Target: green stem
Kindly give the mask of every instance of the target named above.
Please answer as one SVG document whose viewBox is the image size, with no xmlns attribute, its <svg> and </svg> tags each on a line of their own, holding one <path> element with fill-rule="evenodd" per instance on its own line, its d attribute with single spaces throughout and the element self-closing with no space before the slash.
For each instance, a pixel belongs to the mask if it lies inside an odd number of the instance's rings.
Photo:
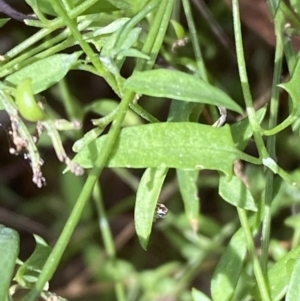
<svg viewBox="0 0 300 301">
<path fill-rule="evenodd" d="M 26 64 L 29 64 L 30 60 L 36 60 L 36 59 L 35 55 L 46 49 L 49 50 L 54 45 L 64 40 L 67 39 L 70 35 L 69 31 L 67 29 L 55 37 L 49 40 L 47 40 L 39 45 L 31 49 L 27 52 L 6 63 L 3 67 L 0 67 L 0 77 L 3 77 L 11 73 L 16 65 L 20 66 L 20 68 L 22 68 L 22 64 L 26 59 Z M 73 45 L 74 44 L 74 40 L 72 44 Z"/>
<path fill-rule="evenodd" d="M 263 164 L 262 163 L 262 160 L 259 158 L 257 158 L 242 152 L 238 152 L 238 158 L 241 160 L 243 160 L 252 164 L 259 165 Z"/>
<path fill-rule="evenodd" d="M 240 79 L 247 111 L 250 124 L 252 128 L 254 137 L 256 143 L 260 158 L 270 158 L 266 150 L 260 131 L 260 126 L 256 118 L 255 111 L 251 95 L 246 69 L 243 47 L 241 28 L 241 24 L 239 10 L 239 4 L 238 0 L 232 0 L 233 15 L 234 31 L 236 46 L 237 57 Z M 252 258 L 254 271 L 261 297 L 263 301 L 270 301 L 269 295 L 265 281 L 258 258 L 256 254 L 255 248 L 252 236 L 248 222 L 245 210 L 237 208 L 241 224 L 245 232 L 246 241 L 248 250 Z"/>
<path fill-rule="evenodd" d="M 163 40 L 169 23 L 175 0 L 171 0 L 167 1 L 161 2 L 160 6 L 154 20 L 146 42 L 145 43 L 142 52 L 149 55 L 151 59 L 147 60 L 143 59 L 139 59 L 136 66 L 135 71 L 148 70 L 152 69 L 154 65 L 159 52 L 162 46 Z M 163 4 L 165 8 L 165 13 L 161 9 Z M 155 21 L 158 19 L 162 21 L 159 22 Z M 163 15 L 158 16 L 158 12 Z"/>
<path fill-rule="evenodd" d="M 282 1 L 279 2 L 280 9 L 282 12 L 291 23 L 298 29 L 300 29 L 300 25 L 299 16 L 296 16 L 286 4 Z"/>
<path fill-rule="evenodd" d="M 196 27 L 195 26 L 192 14 L 189 0 L 182 0 L 182 2 L 186 17 L 188 24 L 190 34 L 194 52 L 196 60 L 198 72 L 201 78 L 207 82 L 208 82 L 208 78 L 201 51 L 199 44 Z"/>
<path fill-rule="evenodd" d="M 247 217 L 246 212 L 245 210 L 237 207 L 238 214 L 240 219 L 241 225 L 244 231 L 248 251 L 252 259 L 254 272 L 262 301 L 271 301 L 266 283 L 256 252 L 255 247 L 252 236 Z"/>
<path fill-rule="evenodd" d="M 94 186 L 98 179 L 109 157 L 117 138 L 127 110 L 135 95 L 130 91 L 125 91 L 124 96 L 118 108 L 118 113 L 107 136 L 105 148 L 100 152 L 94 166 L 89 175 L 71 213 L 59 238 L 44 266 L 34 288 L 30 292 L 24 301 L 34 301 L 45 286 L 46 282 L 50 280 L 54 273 L 57 267 L 80 218 L 84 208 L 92 193 Z M 153 53 L 149 43 L 156 40 L 156 42 L 162 44 L 174 3 L 174 0 L 162 0 L 159 6 L 152 26 L 143 49 L 143 51 L 147 54 Z M 141 62 L 139 65 L 142 66 Z M 147 53 L 145 50 L 147 48 Z"/>
<path fill-rule="evenodd" d="M 79 44 L 99 74 L 101 76 L 104 78 L 114 91 L 118 94 L 119 90 L 115 79 L 111 73 L 104 68 L 101 62 L 98 57 L 94 52 L 90 45 L 85 41 L 82 35 L 78 29 L 76 23 L 63 8 L 58 0 L 49 0 L 53 7 L 56 11 L 59 16 L 61 16 L 69 30 L 70 30 L 72 34 L 75 39 Z"/>
<path fill-rule="evenodd" d="M 293 249 L 297 247 L 298 245 L 299 247 L 300 239 L 300 229 L 296 228 L 295 230 L 294 228 L 294 232 L 291 245 L 291 249 Z"/>
<path fill-rule="evenodd" d="M 112 233 L 110 229 L 106 213 L 100 188 L 98 185 L 95 185 L 93 193 L 93 198 L 96 204 L 99 221 L 99 225 L 103 240 L 105 250 L 113 266 L 113 270 L 115 283 L 115 290 L 118 301 L 126 301 L 125 292 L 124 288 L 119 276 L 120 275 L 117 264 L 116 259 L 116 251 Z"/>
<path fill-rule="evenodd" d="M 147 4 L 145 8 L 127 22 L 122 30 L 120 31 L 118 39 L 117 39 L 115 47 L 117 48 L 121 47 L 127 38 L 130 32 L 134 27 L 137 24 L 151 12 L 156 8 L 160 1 L 158 0 L 154 0 Z"/>
<path fill-rule="evenodd" d="M 279 87 L 277 86 L 280 82 L 282 70 L 283 51 L 282 28 L 282 22 L 280 16 L 281 15 L 277 15 L 275 22 L 275 31 L 277 39 L 276 45 L 273 80 L 272 89 L 272 93 L 270 107 L 269 128 L 275 127 L 277 123 L 278 110 L 279 104 Z M 264 275 L 267 271 L 267 269 L 269 254 L 269 247 L 271 227 L 271 206 L 273 198 L 274 173 L 269 169 L 266 172 L 266 179 L 265 202 L 262 226 L 262 241 L 261 246 L 262 248 L 262 252 L 260 260 L 262 268 Z M 276 159 L 276 151 L 275 147 L 276 143 L 276 136 L 274 135 L 267 138 L 267 150 L 271 158 Z"/>
<path fill-rule="evenodd" d="M 130 105 L 130 109 L 136 113 L 138 115 L 144 119 L 150 122 L 151 123 L 156 123 L 160 121 L 155 117 L 152 115 L 142 107 L 138 104 L 131 103 Z"/>
<path fill-rule="evenodd" d="M 6 59 L 10 59 L 16 56 L 40 40 L 44 38 L 51 33 L 59 28 L 63 27 L 64 25 L 65 20 L 61 18 L 57 18 L 47 24 L 47 28 L 44 28 L 32 36 L 22 43 L 21 43 L 6 53 L 5 56 Z M 81 4 L 76 7 L 68 13 L 69 19 L 73 19 L 77 17 L 98 1 L 99 0 L 86 0 Z M 1 72 L 2 68 L 0 68 Z"/>
<path fill-rule="evenodd" d="M 241 24 L 239 10 L 239 4 L 238 0 L 233 0 L 232 3 L 233 14 L 234 32 L 235 37 L 236 47 L 238 66 L 241 84 L 245 103 L 250 125 L 251 125 L 253 132 L 254 137 L 257 147 L 259 153 L 259 157 L 265 157 L 265 158 L 269 157 L 264 144 L 260 131 L 260 126 L 257 120 L 250 90 L 249 83 L 247 75 L 245 60 L 243 46 L 241 28 Z"/>
<path fill-rule="evenodd" d="M 177 285 L 173 288 L 172 292 L 175 296 L 179 294 L 190 285 L 190 284 L 199 272 L 199 269 L 205 260 L 210 255 L 211 251 L 221 248 L 226 240 L 233 235 L 236 230 L 238 221 L 239 220 L 235 219 L 223 227 L 219 234 L 215 235 L 209 242 L 204 249 L 200 251 L 196 258 L 192 258 L 184 268 L 184 270 L 180 274 L 184 275 L 178 280 Z"/>
<path fill-rule="evenodd" d="M 80 108 L 80 105 L 78 101 L 71 93 L 69 89 L 67 81 L 63 78 L 58 84 L 59 89 L 61 98 L 62 98 L 62 102 L 67 115 L 67 119 L 70 120 L 75 121 L 73 120 L 78 120 L 82 121 L 83 112 Z"/>
<path fill-rule="evenodd" d="M 268 130 L 263 129 L 263 135 L 267 136 L 271 136 L 276 134 L 282 131 L 296 121 L 299 117 L 292 113 L 291 111 L 291 113 L 283 122 L 272 128 Z"/>
</svg>

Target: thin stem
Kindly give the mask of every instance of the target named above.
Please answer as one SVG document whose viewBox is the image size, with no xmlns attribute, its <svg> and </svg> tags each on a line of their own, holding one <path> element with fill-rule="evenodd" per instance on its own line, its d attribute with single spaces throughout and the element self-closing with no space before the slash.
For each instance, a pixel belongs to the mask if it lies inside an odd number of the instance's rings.
<svg viewBox="0 0 300 301">
<path fill-rule="evenodd" d="M 93 188 L 98 178 L 98 174 L 96 173 L 95 167 L 90 173 L 88 177 L 77 201 L 68 219 L 60 236 L 47 260 L 35 285 L 35 286 L 27 296 L 25 300 L 28 301 L 34 301 L 42 290 L 46 283 L 46 282 L 50 280 L 53 275 L 64 252 L 70 239 L 79 220 L 86 204 L 90 198 Z"/>
<path fill-rule="evenodd" d="M 134 27 L 135 26 L 152 11 L 156 8 L 160 1 L 158 0 L 154 0 L 147 4 L 145 8 L 127 22 L 122 30 L 120 31 L 118 39 L 117 39 L 115 47 L 117 48 L 121 47 L 123 43 L 124 43 L 130 32 Z"/>
<path fill-rule="evenodd" d="M 82 119 L 82 111 L 80 108 L 80 104 L 79 104 L 77 99 L 73 96 L 69 89 L 67 81 L 63 78 L 58 84 L 62 101 L 63 104 L 66 111 L 67 116 L 68 120 L 72 120 Z"/>
<path fill-rule="evenodd" d="M 206 3 L 204 0 L 192 0 L 192 1 L 203 17 L 207 22 L 209 24 L 212 31 L 215 36 L 220 43 L 228 52 L 231 56 L 231 57 L 235 59 L 235 55 L 233 42 L 232 41 L 225 30 L 214 17 L 211 12 Z"/>
<path fill-rule="evenodd" d="M 296 248 L 298 245 L 299 247 L 300 239 L 300 229 L 296 229 L 298 228 L 294 229 L 294 232 L 291 245 L 291 249 Z"/>
<path fill-rule="evenodd" d="M 256 252 L 255 247 L 252 236 L 247 217 L 246 212 L 245 210 L 237 207 L 238 214 L 240 219 L 241 225 L 244 231 L 248 251 L 252 259 L 254 272 L 262 301 L 271 301 L 266 283 Z"/>
<path fill-rule="evenodd" d="M 299 17 L 295 15 L 287 5 L 282 1 L 280 1 L 279 4 L 280 9 L 287 18 L 287 19 L 291 21 L 291 22 L 296 28 L 300 29 L 300 24 Z"/>
<path fill-rule="evenodd" d="M 233 15 L 234 31 L 236 46 L 237 57 L 240 79 L 245 102 L 249 120 L 251 126 L 253 131 L 254 138 L 256 143 L 260 158 L 270 158 L 266 150 L 260 131 L 260 126 L 256 118 L 255 111 L 250 90 L 246 69 L 243 47 L 241 28 L 241 24 L 239 10 L 239 4 L 238 0 L 232 0 Z M 269 295 L 265 281 L 258 258 L 256 254 L 255 248 L 253 240 L 245 210 L 237 208 L 241 224 L 245 232 L 246 241 L 247 247 L 249 253 L 252 258 L 254 271 L 261 297 L 263 301 L 270 301 Z"/>
<path fill-rule="evenodd" d="M 113 236 L 111 231 L 109 225 L 105 209 L 101 192 L 99 185 L 95 185 L 93 193 L 93 198 L 96 205 L 98 214 L 100 231 L 101 231 L 105 250 L 110 260 L 113 265 L 113 269 L 115 284 L 115 290 L 118 301 L 126 301 L 125 292 L 123 285 L 119 278 L 119 273 L 118 266 L 116 261 L 117 257 L 116 256 L 116 251 Z"/>
<path fill-rule="evenodd" d="M 197 70 L 198 76 L 202 79 L 207 82 L 209 82 L 209 81 L 206 68 L 204 62 L 200 46 L 200 42 L 199 42 L 196 28 L 194 22 L 189 0 L 182 0 L 182 2 L 184 10 L 188 24 L 190 34 L 194 52 L 197 66 Z M 209 109 L 212 116 L 214 120 L 218 119 L 218 115 L 217 110 L 215 106 L 209 106 Z"/>
<path fill-rule="evenodd" d="M 291 113 L 283 122 L 272 128 L 268 130 L 263 129 L 263 135 L 267 136 L 271 136 L 276 134 L 282 131 L 288 127 L 298 119 L 299 117 L 292 113 L 291 111 Z"/>
<path fill-rule="evenodd" d="M 69 40 L 67 39 L 70 35 L 70 33 L 68 30 L 64 30 L 63 32 L 51 39 L 47 40 L 39 45 L 29 50 L 25 53 L 13 59 L 8 62 L 2 67 L 0 67 L 0 77 L 3 77 L 11 73 L 13 69 L 16 65 L 22 67 L 22 62 L 26 61 L 27 65 L 31 60 L 36 60 L 36 59 L 35 55 L 46 49 L 52 48 L 52 46 L 66 39 Z"/>
<path fill-rule="evenodd" d="M 276 42 L 276 46 L 274 68 L 271 102 L 270 107 L 269 128 L 273 128 L 277 124 L 277 120 L 279 103 L 279 87 L 277 86 L 280 82 L 282 69 L 283 51 L 282 28 L 282 23 L 279 14 L 275 20 L 275 31 L 277 39 Z M 273 186 L 274 174 L 269 168 L 266 172 L 266 179 L 265 202 L 262 227 L 262 252 L 260 260 L 262 268 L 264 275 L 267 271 L 269 243 L 270 241 L 271 223 L 271 206 L 273 198 Z M 274 135 L 267 138 L 267 150 L 271 158 L 276 159 L 276 150 L 275 146 L 276 142 L 276 136 Z"/>
<path fill-rule="evenodd" d="M 201 51 L 198 40 L 196 28 L 194 23 L 189 0 L 182 0 L 182 2 L 186 17 L 188 24 L 190 34 L 194 52 L 196 60 L 198 72 L 202 79 L 208 82 L 208 78 Z"/>
<path fill-rule="evenodd" d="M 119 90 L 115 79 L 112 74 L 105 69 L 102 64 L 98 57 L 94 52 L 90 45 L 86 42 L 77 27 L 77 25 L 75 22 L 63 8 L 58 0 L 49 0 L 53 7 L 60 16 L 62 17 L 72 34 L 75 39 L 79 44 L 93 65 L 99 74 L 101 76 L 104 78 L 114 91 L 118 94 Z"/>
<path fill-rule="evenodd" d="M 241 24 L 239 10 L 239 4 L 238 0 L 232 0 L 233 15 L 234 31 L 236 46 L 237 58 L 240 78 L 246 109 L 251 127 L 252 127 L 254 137 L 257 147 L 259 153 L 259 157 L 269 157 L 265 147 L 260 131 L 260 126 L 256 118 L 255 110 L 254 108 L 247 75 L 245 60 L 244 54 L 242 37 L 241 28 Z"/>
<path fill-rule="evenodd" d="M 178 295 L 182 291 L 189 285 L 199 272 L 199 268 L 203 263 L 212 250 L 215 250 L 219 248 L 223 245 L 225 240 L 232 236 L 236 230 L 238 221 L 239 220 L 235 219 L 223 227 L 221 231 L 211 239 L 209 243 L 205 247 L 198 255 L 196 258 L 192 258 L 187 264 L 184 268 L 184 270 L 182 273 L 183 276 L 178 280 L 177 284 L 172 291 L 174 295 Z"/>
<path fill-rule="evenodd" d="M 136 113 L 138 115 L 144 119 L 150 122 L 151 123 L 155 123 L 160 122 L 157 118 L 152 115 L 142 107 L 138 104 L 131 103 L 130 105 L 130 109 Z"/>
<path fill-rule="evenodd" d="M 9 59 L 14 57 L 42 39 L 57 29 L 63 27 L 65 21 L 61 18 L 57 18 L 47 24 L 47 28 L 44 28 L 40 30 L 40 31 L 33 35 L 22 43 L 21 43 L 14 48 L 9 51 L 5 54 L 5 59 Z M 86 10 L 98 1 L 99 0 L 86 0 L 81 4 L 76 7 L 68 13 L 70 19 L 74 19 L 80 15 Z"/>
<path fill-rule="evenodd" d="M 259 158 L 257 158 L 242 152 L 238 152 L 238 158 L 241 160 L 243 160 L 252 164 L 259 165 L 263 164 L 262 163 L 262 160 Z"/>
<path fill-rule="evenodd" d="M 142 52 L 150 56 L 150 60 L 138 59 L 136 67 L 134 71 L 148 70 L 152 69 L 156 60 L 158 54 L 161 48 L 163 41 L 169 22 L 170 18 L 173 8 L 175 0 L 169 0 L 171 1 L 161 2 L 160 7 L 156 15 L 152 26 L 147 39 L 142 49 Z M 165 17 L 161 16 L 158 16 L 158 12 L 164 14 L 161 10 L 162 5 L 165 5 Z M 156 22 L 157 18 L 161 20 L 161 22 Z"/>
</svg>

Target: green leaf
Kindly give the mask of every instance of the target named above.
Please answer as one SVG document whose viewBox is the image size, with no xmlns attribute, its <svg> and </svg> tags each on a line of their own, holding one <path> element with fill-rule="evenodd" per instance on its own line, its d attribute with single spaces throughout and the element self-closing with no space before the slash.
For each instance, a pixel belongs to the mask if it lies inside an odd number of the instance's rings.
<svg viewBox="0 0 300 301">
<path fill-rule="evenodd" d="M 179 23 L 175 20 L 170 20 L 170 24 L 171 24 L 175 32 L 176 36 L 178 40 L 183 39 L 187 36 L 187 35 L 184 28 L 182 24 Z"/>
<path fill-rule="evenodd" d="M 134 16 L 143 10 L 147 4 L 147 1 L 149 4 L 149 0 L 128 0 L 124 1 L 114 0 L 108 0 L 112 3 L 117 6 L 118 5 L 120 6 L 122 1 L 122 9 L 125 9 L 125 8 L 123 3 L 125 3 L 129 6 L 127 7 L 126 7 L 125 15 L 128 16 Z"/>
<path fill-rule="evenodd" d="M 111 4 L 118 8 L 123 10 L 128 9 L 130 8 L 132 0 L 125 0 L 121 1 L 117 0 L 108 0 Z"/>
<path fill-rule="evenodd" d="M 1 257 L 0 264 L 0 300 L 6 300 L 8 293 L 17 258 L 19 251 L 19 237 L 18 233 L 14 230 L 6 227 L 0 224 L 0 259 Z"/>
<path fill-rule="evenodd" d="M 121 51 L 122 50 L 126 50 L 132 48 L 137 42 L 139 37 L 142 30 L 143 29 L 139 27 L 135 27 L 128 33 L 127 33 L 125 38 L 123 38 L 123 31 L 121 31 L 121 34 L 120 39 L 125 41 L 120 46 L 120 48 L 118 49 L 113 49 L 117 52 Z"/>
<path fill-rule="evenodd" d="M 140 51 L 136 49 L 133 48 L 122 50 L 119 53 L 118 51 L 117 60 L 121 60 L 127 57 L 131 57 L 140 58 L 147 60 L 149 60 L 150 57 L 147 55 L 146 55 Z"/>
<path fill-rule="evenodd" d="M 0 21 L 0 27 L 2 27 L 11 19 L 9 18 L 1 18 Z"/>
<path fill-rule="evenodd" d="M 287 291 L 291 277 L 291 273 L 289 270 L 289 263 L 299 258 L 300 256 L 300 245 L 298 247 L 292 250 L 277 262 L 269 269 L 267 278 L 269 283 L 270 295 L 272 301 L 279 301 L 283 298 Z M 259 300 L 259 294 L 257 286 L 253 289 L 253 294 L 257 300 Z"/>
<path fill-rule="evenodd" d="M 98 99 L 84 107 L 84 111 L 85 113 L 89 112 L 93 112 L 97 114 L 105 116 L 111 113 L 118 107 L 119 103 L 117 101 L 109 99 Z M 128 110 L 124 119 L 122 126 L 128 126 L 137 125 L 142 123 L 141 119 L 137 114 L 130 110 Z M 102 125 L 98 127 L 102 128 Z M 97 125 L 99 125 L 98 122 Z"/>
<path fill-rule="evenodd" d="M 22 287 L 31 288 L 37 280 L 38 277 L 51 251 L 51 249 L 44 240 L 44 239 L 38 236 L 39 235 L 34 235 L 36 243 L 36 247 L 33 253 L 28 259 L 18 270 L 14 279 L 15 281 L 19 283 Z"/>
<path fill-rule="evenodd" d="M 294 267 L 292 273 L 286 296 L 285 301 L 291 301 L 298 300 L 300 295 L 300 284 L 299 286 L 300 280 L 300 260 L 298 257 L 295 263 L 294 262 Z"/>
<path fill-rule="evenodd" d="M 158 168 L 148 168 L 144 173 L 140 182 L 137 192 L 136 198 L 134 218 L 136 231 L 141 245 L 146 251 L 151 231 L 154 218 L 155 209 L 158 199 L 165 177 L 167 173 L 168 169 L 162 166 Z"/>
<path fill-rule="evenodd" d="M 280 260 L 280 259 L 288 253 L 288 251 L 285 245 L 281 243 L 283 242 L 282 241 L 274 239 L 273 238 L 270 242 L 269 247 L 269 256 L 273 258 L 276 261 Z"/>
<path fill-rule="evenodd" d="M 100 1 L 98 1 L 90 7 L 83 13 L 86 14 L 97 14 L 105 12 L 109 12 L 118 11 L 117 6 L 116 6 L 109 2 L 111 2 L 112 1 L 102 0 Z M 82 3 L 82 0 L 76 0 L 74 5 L 78 5 Z"/>
<path fill-rule="evenodd" d="M 73 149 L 74 152 L 78 152 L 94 140 L 102 133 L 103 129 L 98 127 L 96 128 L 94 128 L 86 133 L 85 134 L 82 138 L 77 140 L 74 144 L 72 149 Z"/>
<path fill-rule="evenodd" d="M 219 195 L 226 201 L 234 206 L 248 210 L 257 211 L 257 208 L 254 200 L 252 195 L 250 191 L 241 180 L 241 179 L 236 176 L 233 176 L 230 180 L 225 178 L 226 177 L 222 176 L 220 177 L 219 188 Z"/>
<path fill-rule="evenodd" d="M 230 241 L 217 266 L 215 270 L 212 278 L 211 287 L 211 293 L 214 301 L 227 301 L 231 300 L 235 290 L 243 266 L 247 251 L 243 229 L 241 228 L 234 234 Z"/>
<path fill-rule="evenodd" d="M 93 112 L 97 114 L 105 116 L 107 115 L 117 108 L 119 104 L 117 101 L 109 99 L 98 99 L 90 103 L 86 106 L 84 108 L 85 113 L 89 112 Z"/>
<path fill-rule="evenodd" d="M 142 168 L 153 167 L 158 167 L 162 165 L 166 167 L 187 170 L 194 170 L 207 169 L 220 171 L 231 177 L 233 162 L 239 158 L 241 154 L 235 147 L 232 138 L 229 125 L 221 128 L 217 128 L 201 124 L 185 122 L 167 122 L 165 123 L 149 124 L 124 128 L 121 132 L 118 138 L 107 164 L 107 166 L 112 167 Z M 106 134 L 83 148 L 75 157 L 74 161 L 78 163 L 84 168 L 91 168 L 99 154 L 105 146 Z"/>
<path fill-rule="evenodd" d="M 35 62 L 12 74 L 6 77 L 5 81 L 16 86 L 28 78 L 32 78 L 32 86 L 34 94 L 40 93 L 53 85 L 63 79 L 73 65 L 77 62 L 78 58 L 82 52 L 76 52 L 70 55 L 68 54 L 57 54 Z"/>
<path fill-rule="evenodd" d="M 126 23 L 131 19 L 129 18 L 120 18 L 116 20 L 107 25 L 108 26 L 101 27 L 93 32 L 93 35 L 94 37 L 102 35 L 107 35 L 113 33 L 117 31 L 123 27 L 124 27 Z"/>
<path fill-rule="evenodd" d="M 50 1 L 44 0 L 25 0 L 28 5 L 35 11 L 40 11 L 49 15 L 56 16 L 56 14 L 54 10 L 49 2 Z"/>
<path fill-rule="evenodd" d="M 200 201 L 198 195 L 198 188 L 196 182 L 197 181 L 199 172 L 197 171 L 190 171 L 176 170 L 179 187 L 180 191 L 183 201 L 186 215 L 192 228 L 194 232 L 197 232 L 199 224 L 199 219 Z"/>
<path fill-rule="evenodd" d="M 209 298 L 203 293 L 194 288 L 192 288 L 192 295 L 193 301 L 211 301 L 211 299 Z"/>
<path fill-rule="evenodd" d="M 165 97 L 183 101 L 208 104 L 224 107 L 239 113 L 243 113 L 241 107 L 225 93 L 219 89 L 196 77 L 180 71 L 164 69 L 157 69 L 143 72 L 136 72 L 125 81 L 125 88 L 129 89 L 137 93 L 157 97 Z"/>
<path fill-rule="evenodd" d="M 300 57 L 298 60 L 292 76 L 289 82 L 278 85 L 280 87 L 281 87 L 287 91 L 290 95 L 292 99 L 293 103 L 293 109 L 291 114 L 295 116 L 299 116 L 300 114 L 300 91 L 299 87 L 300 77 Z"/>
</svg>

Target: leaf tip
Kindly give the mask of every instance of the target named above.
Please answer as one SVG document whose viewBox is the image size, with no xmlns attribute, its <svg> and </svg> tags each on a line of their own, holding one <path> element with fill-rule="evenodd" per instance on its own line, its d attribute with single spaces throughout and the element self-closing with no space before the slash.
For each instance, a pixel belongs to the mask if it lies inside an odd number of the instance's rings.
<svg viewBox="0 0 300 301">
<path fill-rule="evenodd" d="M 139 236 L 138 239 L 139 237 L 139 241 L 142 248 L 146 251 L 147 251 L 148 243 L 148 239 L 147 239 L 143 237 Z"/>
</svg>

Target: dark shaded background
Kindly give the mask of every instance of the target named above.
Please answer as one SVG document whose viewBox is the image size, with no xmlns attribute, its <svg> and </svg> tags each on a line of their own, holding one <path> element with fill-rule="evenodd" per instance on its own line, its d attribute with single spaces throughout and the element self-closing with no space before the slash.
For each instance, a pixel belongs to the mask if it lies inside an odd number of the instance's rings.
<svg viewBox="0 0 300 301">
<path fill-rule="evenodd" d="M 39 190 L 31 181 L 32 176 L 29 164 L 22 156 L 13 156 L 8 152 L 11 142 L 8 134 L 9 124 L 7 113 L 0 111 L 0 144 L 1 148 L 0 161 L 0 223 L 18 230 L 21 237 L 21 247 L 20 258 L 24 260 L 32 253 L 35 244 L 31 234 L 35 233 L 45 238 L 50 245 L 56 241 L 84 182 L 84 177 L 75 179 L 72 175 L 61 176 L 64 166 L 58 161 L 52 148 L 41 146 L 40 151 L 45 162 L 43 172 L 48 184 Z M 180 251 L 171 246 L 162 231 L 153 231 L 148 252 L 144 252 L 139 245 L 134 232 L 133 221 L 134 191 L 111 170 L 105 170 L 100 179 L 103 190 L 103 196 L 108 212 L 111 217 L 110 222 L 118 250 L 118 256 L 133 263 L 138 271 L 157 267 L 165 262 L 174 260 L 183 261 Z M 97 300 L 97 296 L 106 296 L 106 292 L 112 292 L 112 284 L 104 281 L 95 284 L 85 258 L 85 244 L 92 243 L 102 247 L 102 241 L 97 228 L 97 217 L 93 203 L 90 203 L 75 233 L 58 271 L 51 282 L 51 289 L 71 300 Z M 243 28 L 245 52 L 251 88 L 257 107 L 261 106 L 269 100 L 272 78 L 274 54 L 274 37 L 272 21 L 268 15 L 265 1 L 242 0 L 241 5 L 241 13 L 244 24 Z M 193 9 L 206 64 L 212 78 L 235 99 L 242 104 L 242 98 L 233 46 L 232 18 L 229 6 L 218 0 L 206 1 L 208 8 L 223 30 L 220 34 L 227 38 L 228 45 L 221 44 L 220 37 L 213 34 L 213 25 L 205 20 L 194 0 Z M 98 98 L 117 98 L 105 82 L 97 77 L 80 71 L 71 71 L 67 77 L 68 84 L 73 94 L 83 106 Z M 216 174 L 207 171 L 202 176 L 213 184 L 199 184 L 199 193 L 202 213 L 224 223 L 235 216 L 234 208 L 223 202 L 217 193 Z M 35 32 L 36 28 L 30 28 L 18 21 L 11 20 L 0 31 L 0 53 L 3 54 Z M 278 158 L 281 166 L 291 170 L 299 165 L 299 156 L 287 142 L 290 131 L 286 130 L 278 139 Z M 175 178 L 175 173 L 171 171 L 162 197 L 173 214 L 182 214 L 183 209 Z M 209 279 L 217 259 L 216 255 L 208 260 L 197 277 L 191 283 L 205 292 L 209 292 Z M 166 118 L 170 102 L 168 100 L 152 103 L 142 99 L 140 104 L 144 106 L 162 121 Z M 284 212 L 274 222 L 278 237 L 285 240 L 285 234 L 281 234 L 282 220 L 290 212 Z M 62 116 L 66 116 L 61 103 L 50 91 L 51 105 Z M 25 13 L 30 13 L 30 8 L 18 0 L 8 2 L 17 9 Z M 179 50 L 174 56 L 186 55 L 193 57 L 191 43 Z M 288 112 L 287 99 L 283 93 L 280 114 L 282 120 Z M 95 115 L 87 115 L 83 125 L 82 134 L 92 127 L 90 120 Z M 124 76 L 129 75 L 134 62 L 128 62 L 123 72 Z M 74 141 L 66 140 L 65 146 L 70 156 L 72 156 L 71 148 Z M 138 179 L 142 174 L 143 170 L 131 170 Z M 250 145 L 248 151 L 255 154 L 255 148 Z M 182 16 L 182 24 L 187 27 L 186 22 Z"/>
</svg>

